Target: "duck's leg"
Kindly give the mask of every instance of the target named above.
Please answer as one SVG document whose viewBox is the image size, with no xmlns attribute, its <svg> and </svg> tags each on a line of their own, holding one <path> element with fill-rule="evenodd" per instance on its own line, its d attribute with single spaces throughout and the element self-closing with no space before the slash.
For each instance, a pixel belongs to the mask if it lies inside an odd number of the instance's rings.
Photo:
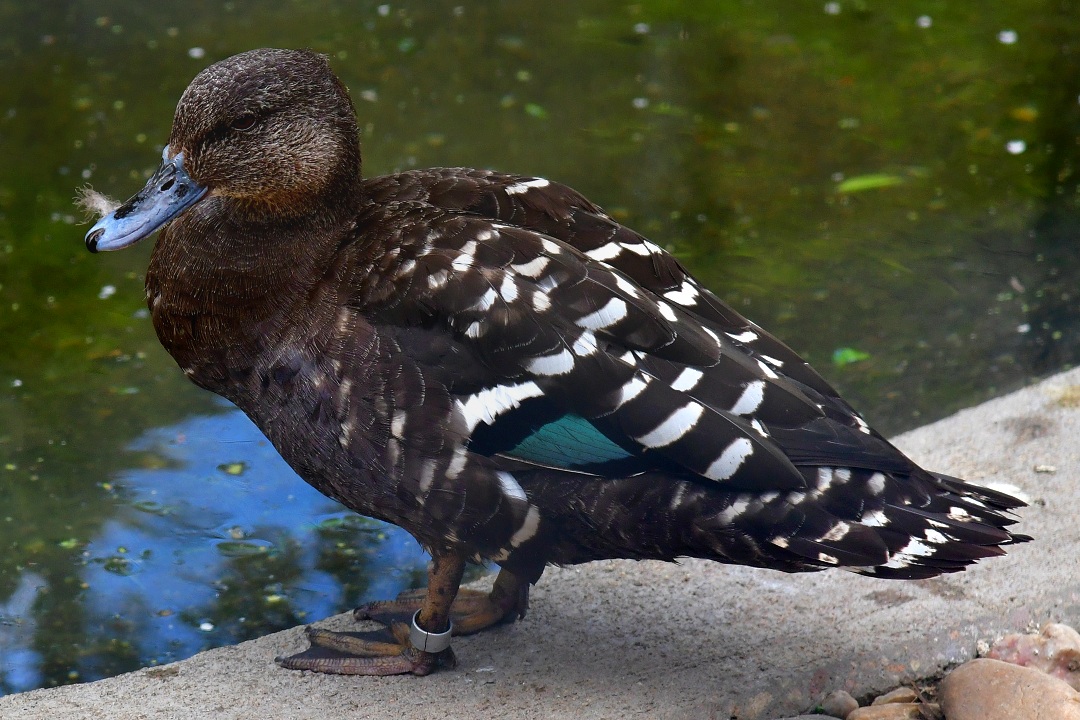
<svg viewBox="0 0 1080 720">
<path fill-rule="evenodd" d="M 439 665 L 454 664 L 453 650 L 449 648 L 451 606 L 457 594 L 465 565 L 465 559 L 455 554 L 434 555 L 426 593 L 417 613 L 406 622 L 392 622 L 387 632 L 363 633 L 337 633 L 308 627 L 307 634 L 312 646 L 306 651 L 284 658 L 277 658 L 278 664 L 286 668 L 338 674 L 362 675 L 429 674 Z"/>
<path fill-rule="evenodd" d="M 506 570 L 500 572 L 490 593 L 458 589 L 464 568 L 464 559 L 452 555 L 434 556 L 427 589 L 403 592 L 396 600 L 372 602 L 357 609 L 353 615 L 360 620 L 373 620 L 387 624 L 387 630 L 372 632 L 334 632 L 308 627 L 307 633 L 311 646 L 308 650 L 276 661 L 283 667 L 339 674 L 377 675 L 408 674 L 426 675 L 442 665 L 454 666 L 453 649 L 441 647 L 450 640 L 445 633 L 451 622 L 453 636 L 473 634 L 504 621 L 512 621 L 525 616 L 529 584 Z M 431 627 L 442 628 L 439 632 L 424 631 Z M 423 650 L 424 645 L 436 652 Z"/>
<path fill-rule="evenodd" d="M 524 618 L 527 612 L 529 583 L 503 568 L 496 579 L 490 592 L 467 589 L 460 589 L 451 607 L 451 615 L 454 636 L 474 634 L 498 624 Z M 409 622 L 415 612 L 422 607 L 428 592 L 424 589 L 404 591 L 393 601 L 374 601 L 356 609 L 353 616 L 358 620 L 371 620 L 391 626 Z"/>
</svg>

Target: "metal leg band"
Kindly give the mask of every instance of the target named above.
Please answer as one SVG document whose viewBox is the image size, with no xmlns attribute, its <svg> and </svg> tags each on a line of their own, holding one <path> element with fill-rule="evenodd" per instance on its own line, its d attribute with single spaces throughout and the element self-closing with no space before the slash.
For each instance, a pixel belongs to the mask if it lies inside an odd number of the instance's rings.
<svg viewBox="0 0 1080 720">
<path fill-rule="evenodd" d="M 412 618 L 410 630 L 410 641 L 415 648 L 422 651 L 432 653 L 438 653 L 450 647 L 453 626 L 450 622 L 448 629 L 441 633 L 431 633 L 420 628 L 417 621 L 420 613 L 419 609 Z"/>
</svg>

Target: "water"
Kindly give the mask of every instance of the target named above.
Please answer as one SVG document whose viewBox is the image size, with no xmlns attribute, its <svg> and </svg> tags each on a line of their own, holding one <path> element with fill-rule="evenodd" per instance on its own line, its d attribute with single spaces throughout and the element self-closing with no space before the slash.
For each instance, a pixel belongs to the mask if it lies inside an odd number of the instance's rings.
<svg viewBox="0 0 1080 720">
<path fill-rule="evenodd" d="M 1076 225 L 1080 72 L 1080 8 L 1069 2 L 683 2 L 231 2 L 176 5 L 122 2 L 0 2 L 0 286 L 0 693 L 93 679 L 304 622 L 422 582 L 424 559 L 413 541 L 394 528 L 354 517 L 299 482 L 240 414 L 190 385 L 157 343 L 143 307 L 142 275 L 151 246 L 99 257 L 86 254 L 71 197 L 84 182 L 123 198 L 134 192 L 156 165 L 176 100 L 192 76 L 211 61 L 258 46 L 312 47 L 327 54 L 352 91 L 361 119 L 367 173 L 429 165 L 475 165 L 543 175 L 569 183 L 669 249 L 724 298 L 802 352 L 880 428 L 896 433 L 1075 363 L 1078 345 Z"/>
</svg>

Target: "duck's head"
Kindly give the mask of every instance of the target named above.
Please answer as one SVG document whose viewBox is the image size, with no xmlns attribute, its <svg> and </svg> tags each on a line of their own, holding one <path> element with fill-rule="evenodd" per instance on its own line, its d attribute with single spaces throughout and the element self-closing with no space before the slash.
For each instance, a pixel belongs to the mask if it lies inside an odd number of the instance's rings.
<svg viewBox="0 0 1080 720">
<path fill-rule="evenodd" d="M 195 77 L 180 99 L 160 167 L 140 192 L 94 225 L 85 238 L 90 252 L 121 249 L 141 240 L 201 202 L 216 198 L 218 210 L 242 222 L 264 223 L 285 222 L 307 215 L 326 221 L 350 201 L 360 177 L 360 158 L 354 109 L 343 84 L 334 75 L 324 57 L 311 51 L 264 49 L 239 54 L 208 67 Z"/>
</svg>

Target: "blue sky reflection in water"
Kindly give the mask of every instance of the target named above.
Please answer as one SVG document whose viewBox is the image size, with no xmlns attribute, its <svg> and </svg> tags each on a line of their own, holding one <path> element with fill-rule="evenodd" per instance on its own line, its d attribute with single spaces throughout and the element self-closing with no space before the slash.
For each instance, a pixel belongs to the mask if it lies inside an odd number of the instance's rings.
<svg viewBox="0 0 1080 720">
<path fill-rule="evenodd" d="M 218 415 L 193 417 L 179 424 L 149 431 L 128 448 L 147 468 L 124 470 L 104 488 L 116 498 L 118 511 L 89 542 L 73 538 L 59 543 L 78 549 L 82 560 L 76 592 L 84 613 L 88 648 L 103 645 L 139 657 L 142 663 L 165 663 L 243 637 L 255 637 L 275 628 L 331 614 L 349 605 L 392 596 L 420 580 L 427 558 L 410 535 L 392 526 L 359 517 L 324 497 L 299 479 L 243 414 L 231 409 Z M 32 571 L 24 574 L 18 589 L 0 607 L 0 618 L 12 619 L 0 626 L 0 647 L 26 646 L 35 629 L 31 605 L 41 578 Z M 29 690 L 45 683 L 37 668 L 42 656 L 29 648 L 0 655 L 0 671 L 9 691 Z M 72 666 L 73 678 L 98 676 L 109 667 L 88 652 Z"/>
<path fill-rule="evenodd" d="M 0 279 L 0 693 L 93 679 L 294 625 L 422 581 L 423 557 L 398 531 L 349 515 L 295 478 L 241 416 L 191 385 L 159 346 L 148 319 L 141 285 L 151 243 L 107 257 L 86 254 L 72 196 L 83 182 L 121 199 L 136 191 L 157 165 L 179 94 L 199 69 L 233 53 L 261 46 L 309 47 L 328 54 L 358 105 L 367 174 L 431 165 L 471 165 L 546 176 L 574 186 L 626 223 L 673 251 L 707 286 L 804 355 L 878 427 L 888 433 L 910 428 L 1077 362 L 1080 348 L 1080 263 L 1077 200 L 1080 189 L 1080 1 L 1052 0 L 981 3 L 862 0 L 780 3 L 771 0 L 542 2 L 247 0 L 185 4 L 0 0 Z"/>
</svg>

